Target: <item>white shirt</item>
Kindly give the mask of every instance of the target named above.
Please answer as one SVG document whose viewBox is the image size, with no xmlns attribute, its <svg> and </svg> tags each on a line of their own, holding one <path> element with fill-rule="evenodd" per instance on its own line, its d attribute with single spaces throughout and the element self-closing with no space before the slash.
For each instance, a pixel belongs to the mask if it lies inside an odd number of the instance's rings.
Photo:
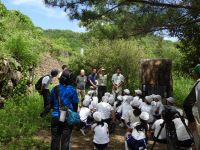
<svg viewBox="0 0 200 150">
<path fill-rule="evenodd" d="M 111 112 L 114 110 L 112 106 L 108 103 L 104 102 L 100 102 L 99 104 L 98 102 L 97 109 L 101 114 L 102 112 L 102 119 L 107 119 L 111 118 Z"/>
<path fill-rule="evenodd" d="M 179 141 L 182 141 L 190 139 L 190 137 L 185 127 L 180 118 L 177 118 L 173 119 L 173 121 L 175 126 L 177 137 Z M 188 121 L 189 120 L 185 119 L 186 125 L 188 125 Z"/>
<path fill-rule="evenodd" d="M 146 138 L 145 131 L 137 131 L 135 128 L 136 126 L 140 124 L 140 122 L 137 122 L 131 125 L 132 129 L 133 127 L 132 135 L 135 140 L 139 140 L 144 139 Z"/>
<path fill-rule="evenodd" d="M 121 118 L 126 120 L 128 117 L 128 113 L 131 109 L 132 111 L 132 108 L 130 104 L 126 102 L 125 101 L 122 105 L 122 117 Z"/>
<path fill-rule="evenodd" d="M 99 125 L 98 124 L 98 127 L 96 123 L 92 125 L 92 130 L 94 131 L 94 135 L 93 142 L 97 144 L 105 144 L 109 143 L 109 137 L 108 124 L 106 123 L 105 122 L 103 126 Z"/>
<path fill-rule="evenodd" d="M 52 76 L 48 76 L 50 75 L 46 76 L 42 79 L 42 85 L 46 85 L 43 87 L 46 89 L 48 89 L 49 84 L 53 83 L 52 82 Z"/>
<path fill-rule="evenodd" d="M 159 119 L 155 121 L 151 128 L 154 130 L 154 137 L 158 137 L 157 136 L 160 130 L 161 126 L 160 125 L 165 121 L 163 119 Z M 158 139 L 163 140 L 161 139 L 166 139 L 166 130 L 165 126 L 164 126 L 158 138 Z"/>
<path fill-rule="evenodd" d="M 149 118 L 148 123 L 154 122 L 153 121 L 154 119 L 152 113 L 153 115 L 152 109 L 152 105 L 149 105 L 145 103 L 142 103 L 140 110 L 141 108 L 141 112 L 147 112 L 149 114 Z"/>
<path fill-rule="evenodd" d="M 139 116 L 135 116 L 133 112 L 133 108 L 132 110 L 129 110 L 128 115 L 128 119 L 127 117 L 126 122 L 130 122 L 131 124 L 137 122 L 139 122 L 140 121 Z"/>
<path fill-rule="evenodd" d="M 113 83 L 118 85 L 122 82 L 124 82 L 124 76 L 121 74 L 118 75 L 117 73 L 115 74 L 113 74 L 112 79 L 112 81 Z"/>
<path fill-rule="evenodd" d="M 90 113 L 91 113 L 89 108 L 85 107 L 81 107 L 81 108 L 79 113 L 81 121 L 86 122 L 88 117 L 89 115 L 90 117 Z"/>
</svg>

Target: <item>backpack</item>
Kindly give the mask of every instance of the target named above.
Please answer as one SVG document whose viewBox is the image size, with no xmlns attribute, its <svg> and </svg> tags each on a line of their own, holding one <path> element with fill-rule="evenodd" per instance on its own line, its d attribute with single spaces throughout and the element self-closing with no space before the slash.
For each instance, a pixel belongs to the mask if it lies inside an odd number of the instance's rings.
<svg viewBox="0 0 200 150">
<path fill-rule="evenodd" d="M 42 81 L 44 77 L 49 76 L 51 75 L 46 75 L 44 76 L 43 76 L 37 81 L 35 85 L 35 89 L 38 91 L 40 91 L 42 87 Z"/>
</svg>

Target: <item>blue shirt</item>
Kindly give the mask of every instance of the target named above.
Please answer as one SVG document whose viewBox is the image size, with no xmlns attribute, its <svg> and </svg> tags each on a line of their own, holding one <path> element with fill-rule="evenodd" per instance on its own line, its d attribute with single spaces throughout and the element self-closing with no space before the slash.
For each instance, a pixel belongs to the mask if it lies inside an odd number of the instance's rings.
<svg viewBox="0 0 200 150">
<path fill-rule="evenodd" d="M 72 110 L 73 109 L 73 105 L 71 104 L 76 103 L 80 102 L 79 101 L 78 96 L 76 90 L 73 86 L 69 85 L 65 86 L 61 84 L 58 85 L 59 90 L 60 100 L 61 100 L 63 105 L 68 107 L 68 108 Z M 60 116 L 59 105 L 55 92 L 55 88 L 53 88 L 50 95 L 50 102 L 53 110 L 52 113 L 52 117 L 56 117 Z"/>
<path fill-rule="evenodd" d="M 91 81 L 95 86 L 96 84 L 97 75 L 95 74 L 90 74 L 88 77 L 89 82 L 91 79 Z"/>
</svg>

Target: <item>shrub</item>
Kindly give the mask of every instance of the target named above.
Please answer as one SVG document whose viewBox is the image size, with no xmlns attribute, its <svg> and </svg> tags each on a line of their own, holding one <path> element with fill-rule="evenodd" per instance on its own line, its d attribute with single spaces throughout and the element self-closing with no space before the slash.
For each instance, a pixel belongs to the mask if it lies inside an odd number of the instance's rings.
<svg viewBox="0 0 200 150">
<path fill-rule="evenodd" d="M 189 93 L 194 83 L 194 82 L 191 77 L 188 76 L 182 73 L 178 73 L 176 71 L 173 75 L 173 90 L 174 96 L 176 100 L 176 105 L 180 106 L 181 108 L 183 103 L 183 102 Z"/>
</svg>

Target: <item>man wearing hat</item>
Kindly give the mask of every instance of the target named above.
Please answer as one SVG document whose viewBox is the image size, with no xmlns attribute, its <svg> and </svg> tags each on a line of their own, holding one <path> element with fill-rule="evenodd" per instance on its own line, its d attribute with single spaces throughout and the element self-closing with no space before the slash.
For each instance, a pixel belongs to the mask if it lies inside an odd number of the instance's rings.
<svg viewBox="0 0 200 150">
<path fill-rule="evenodd" d="M 98 71 L 97 75 L 97 79 L 98 91 L 98 98 L 100 102 L 102 98 L 103 97 L 107 90 L 107 75 L 105 73 L 105 68 L 101 67 Z"/>
<path fill-rule="evenodd" d="M 200 63 L 193 68 L 193 70 L 192 74 L 194 79 L 197 80 L 194 85 L 191 91 L 187 97 L 186 98 L 183 105 L 184 110 L 186 114 L 187 118 L 189 121 L 189 127 L 194 131 L 194 135 L 196 147 L 198 150 L 200 147 Z"/>
</svg>

